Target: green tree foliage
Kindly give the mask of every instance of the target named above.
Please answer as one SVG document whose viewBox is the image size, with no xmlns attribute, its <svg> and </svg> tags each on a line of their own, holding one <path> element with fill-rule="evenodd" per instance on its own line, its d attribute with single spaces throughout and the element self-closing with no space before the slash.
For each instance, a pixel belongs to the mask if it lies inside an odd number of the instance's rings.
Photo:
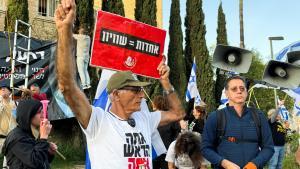
<svg viewBox="0 0 300 169">
<path fill-rule="evenodd" d="M 28 1 L 26 0 L 8 0 L 7 13 L 6 17 L 5 18 L 5 30 L 10 32 L 14 32 L 15 25 L 15 21 L 17 20 L 21 20 L 28 23 L 29 17 L 28 5 Z M 19 31 L 24 34 L 27 34 L 28 30 L 28 27 L 22 24 L 19 26 L 18 27 L 18 31 Z"/>
<path fill-rule="evenodd" d="M 156 16 L 157 10 L 156 0 L 138 0 L 136 1 L 135 14 L 135 18 L 136 20 L 153 26 L 157 26 Z"/>
<path fill-rule="evenodd" d="M 102 0 L 102 10 L 105 11 L 117 14 L 123 16 L 125 16 L 124 8 L 124 4 L 123 4 L 122 0 Z"/>
<path fill-rule="evenodd" d="M 224 12 L 223 13 L 222 3 L 219 4 L 218 13 L 218 18 L 217 37 L 217 44 L 229 45 L 228 44 L 227 35 L 226 24 L 226 20 Z M 218 67 L 216 70 L 216 78 L 215 91 L 215 95 L 216 105 L 218 106 L 220 103 L 220 99 L 222 94 L 222 90 L 223 90 L 226 77 Z"/>
<path fill-rule="evenodd" d="M 76 11 L 77 9 L 76 14 L 75 30 L 77 30 L 80 28 L 78 27 L 83 27 L 88 33 L 91 37 L 93 36 L 94 24 L 95 19 L 94 18 L 94 9 L 93 11 L 94 1 L 92 0 L 76 0 L 76 4 L 77 6 Z"/>
<path fill-rule="evenodd" d="M 254 88 L 253 91 L 250 102 L 252 105 L 256 105 L 255 97 L 258 105 L 261 110 L 266 113 L 269 109 L 274 108 L 275 108 L 274 94 L 274 90 L 273 89 L 259 88 Z M 257 80 L 261 81 L 265 66 L 261 59 L 259 58 L 261 58 L 260 54 L 256 51 L 253 51 L 254 56 L 250 67 L 249 72 L 243 75 L 244 76 L 250 81 L 250 85 L 249 89 L 255 84 L 254 81 Z M 278 97 L 282 100 L 282 99 L 286 98 L 285 104 L 286 108 L 290 110 L 293 106 L 293 99 L 289 97 L 283 92 L 279 90 L 277 90 Z M 250 97 L 250 93 L 249 91 L 249 95 Z"/>
<path fill-rule="evenodd" d="M 183 40 L 183 36 L 181 27 L 180 6 L 180 1 L 178 0 L 172 0 L 170 17 L 170 21 L 169 32 L 170 40 L 168 50 L 168 64 L 171 70 L 170 73 L 170 78 L 171 82 L 178 93 L 183 103 L 185 102 L 184 97 L 185 99 L 185 93 L 187 81 L 186 78 L 185 62 L 183 52 L 183 48 L 182 44 Z"/>
<path fill-rule="evenodd" d="M 206 32 L 206 28 L 204 22 L 204 14 L 202 10 L 202 0 L 187 0 L 186 5 L 186 16 L 185 20 L 186 32 L 186 38 L 185 55 L 187 67 L 186 65 L 187 71 L 188 72 L 191 70 L 192 58 L 195 57 L 196 61 L 197 69 L 196 73 L 197 75 L 197 86 L 199 90 L 202 99 L 208 106 L 208 111 L 212 111 L 215 108 L 214 89 L 215 84 L 214 84 L 212 67 L 211 62 L 206 44 L 205 36 Z M 187 73 L 188 77 L 190 73 Z"/>
<path fill-rule="evenodd" d="M 156 15 L 157 9 L 156 0 L 138 0 L 137 2 L 136 0 L 135 13 L 135 18 L 136 20 L 153 26 L 157 26 Z M 162 90 L 162 89 L 158 80 L 155 80 L 143 77 L 140 77 L 141 80 L 145 81 L 149 81 L 153 84 L 148 87 L 147 87 L 146 91 L 150 97 L 151 98 L 152 98 L 156 95 L 161 94 Z"/>
</svg>

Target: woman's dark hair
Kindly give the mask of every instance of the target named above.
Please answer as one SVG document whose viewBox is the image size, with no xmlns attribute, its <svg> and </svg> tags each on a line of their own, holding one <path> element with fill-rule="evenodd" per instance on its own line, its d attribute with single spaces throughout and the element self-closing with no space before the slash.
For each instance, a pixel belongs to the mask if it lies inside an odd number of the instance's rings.
<svg viewBox="0 0 300 169">
<path fill-rule="evenodd" d="M 195 168 L 199 168 L 203 159 L 200 149 L 201 139 L 200 135 L 190 131 L 186 131 L 186 132 L 180 134 L 177 139 L 176 141 L 175 148 L 175 156 L 177 157 L 182 154 L 187 154 L 190 158 Z"/>
<path fill-rule="evenodd" d="M 170 106 L 168 101 L 166 97 L 160 95 L 156 95 L 158 96 L 155 96 L 153 100 L 153 104 L 157 110 L 165 111 L 169 110 L 169 108 Z"/>
</svg>

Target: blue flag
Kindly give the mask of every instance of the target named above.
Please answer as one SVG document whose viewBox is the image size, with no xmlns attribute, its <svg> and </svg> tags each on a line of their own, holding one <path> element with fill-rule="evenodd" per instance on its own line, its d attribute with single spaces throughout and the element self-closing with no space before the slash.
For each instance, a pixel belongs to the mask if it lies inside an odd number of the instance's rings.
<svg viewBox="0 0 300 169">
<path fill-rule="evenodd" d="M 286 59 L 287 53 L 291 51 L 299 51 L 300 49 L 300 41 L 296 41 L 298 42 L 295 42 L 283 48 L 279 53 L 275 55 L 275 59 L 279 61 L 285 61 Z"/>
<path fill-rule="evenodd" d="M 186 95 L 186 99 L 187 103 L 190 99 L 194 98 L 195 100 L 194 104 L 195 106 L 200 105 L 201 99 L 197 86 L 196 75 L 196 69 L 195 58 L 193 63 L 191 72 L 189 80 L 187 87 Z"/>
</svg>

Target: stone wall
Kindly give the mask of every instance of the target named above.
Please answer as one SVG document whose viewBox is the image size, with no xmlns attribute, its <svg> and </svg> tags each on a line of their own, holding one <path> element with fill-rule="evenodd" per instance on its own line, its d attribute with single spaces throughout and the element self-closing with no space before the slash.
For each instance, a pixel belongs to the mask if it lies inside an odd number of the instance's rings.
<svg viewBox="0 0 300 169">
<path fill-rule="evenodd" d="M 43 40 L 56 40 L 56 32 L 54 18 L 52 17 L 48 17 L 42 16 L 38 14 L 38 1 L 36 0 L 28 0 L 29 16 L 29 22 L 32 26 L 32 37 Z M 5 7 L 0 7 L 0 31 L 4 31 L 5 20 L 5 16 L 7 8 L 7 0 L 6 0 L 5 5 Z"/>
<path fill-rule="evenodd" d="M 0 0 L 0 31 L 3 31 L 5 26 L 5 18 L 7 6 L 7 0 Z"/>
<path fill-rule="evenodd" d="M 32 37 L 34 37 L 38 39 L 47 40 L 56 40 L 56 30 L 55 26 L 54 17 L 48 17 L 42 16 L 38 14 L 38 1 L 36 0 L 28 0 L 29 12 L 29 18 L 30 18 L 29 22 L 32 26 Z"/>
<path fill-rule="evenodd" d="M 0 31 L 3 31 L 5 26 L 5 11 L 4 10 L 0 10 Z"/>
</svg>

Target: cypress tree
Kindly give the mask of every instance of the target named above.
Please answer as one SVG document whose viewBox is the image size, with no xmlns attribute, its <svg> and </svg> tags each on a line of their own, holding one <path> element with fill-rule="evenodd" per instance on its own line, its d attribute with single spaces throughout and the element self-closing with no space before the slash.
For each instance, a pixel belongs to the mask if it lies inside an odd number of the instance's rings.
<svg viewBox="0 0 300 169">
<path fill-rule="evenodd" d="M 202 0 L 187 0 L 186 4 L 186 8 L 187 12 L 185 20 L 186 32 L 186 44 L 185 53 L 187 73 L 191 69 L 192 61 L 195 56 L 197 68 L 196 72 L 197 80 L 197 86 L 199 90 L 202 99 L 207 105 L 207 111 L 211 111 L 215 108 L 214 89 L 213 73 L 212 69 L 211 62 L 205 39 L 206 29 L 204 22 L 204 14 L 202 10 Z"/>
<path fill-rule="evenodd" d="M 17 20 L 21 20 L 28 23 L 29 19 L 28 2 L 27 0 L 8 0 L 7 13 L 6 17 L 5 18 L 5 30 L 6 30 L 10 32 L 14 32 L 15 25 L 15 21 Z M 18 32 L 20 32 L 24 34 L 27 34 L 28 32 L 28 27 L 22 24 L 18 26 Z"/>
<path fill-rule="evenodd" d="M 76 16 L 75 30 L 78 30 L 79 27 L 82 27 L 88 32 L 91 37 L 93 36 L 94 18 L 94 9 L 93 11 L 94 1 L 92 0 L 76 0 L 77 7 Z"/>
<path fill-rule="evenodd" d="M 105 11 L 117 14 L 123 16 L 125 16 L 124 8 L 124 4 L 123 4 L 122 0 L 102 0 L 102 10 Z"/>
<path fill-rule="evenodd" d="M 223 11 L 222 4 L 222 3 L 219 4 L 218 13 L 218 19 L 217 36 L 217 44 L 229 45 L 228 44 L 227 37 L 226 22 L 225 15 Z M 226 79 L 226 75 L 222 74 L 221 70 L 218 67 L 216 70 L 216 79 L 215 92 L 216 104 L 217 106 L 220 104 L 221 94 L 222 96 L 222 91 L 224 87 L 224 84 Z"/>
<path fill-rule="evenodd" d="M 183 103 L 185 102 L 184 97 L 185 99 L 185 93 L 187 81 L 186 78 L 185 62 L 183 52 L 183 48 L 182 44 L 183 40 L 183 36 L 181 27 L 180 6 L 180 1 L 178 0 L 172 0 L 170 16 L 170 20 L 169 31 L 170 40 L 168 50 L 168 64 L 171 70 L 170 73 L 170 80 L 174 87 L 178 93 Z"/>
<path fill-rule="evenodd" d="M 157 26 L 156 15 L 157 9 L 156 0 L 138 0 L 136 1 L 135 12 L 135 18 L 136 20 L 153 26 Z M 147 87 L 146 91 L 150 97 L 151 98 L 152 98 L 162 92 L 162 89 L 158 80 L 155 80 L 144 77 L 138 77 L 142 80 L 145 81 L 149 81 L 153 84 L 148 87 Z"/>
<path fill-rule="evenodd" d="M 157 10 L 156 0 L 138 0 L 136 1 L 135 14 L 135 18 L 136 20 L 153 26 L 157 26 L 156 16 Z"/>
</svg>

